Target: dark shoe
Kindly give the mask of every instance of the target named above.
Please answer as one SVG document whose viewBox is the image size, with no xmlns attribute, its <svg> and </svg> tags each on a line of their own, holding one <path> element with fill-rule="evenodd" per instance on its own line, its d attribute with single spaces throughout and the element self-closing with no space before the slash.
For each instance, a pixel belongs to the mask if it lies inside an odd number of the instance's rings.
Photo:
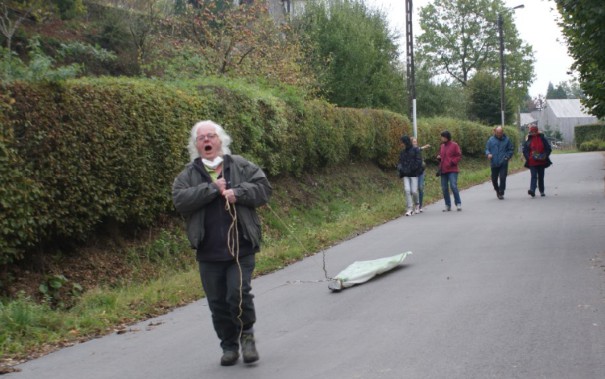
<svg viewBox="0 0 605 379">
<path fill-rule="evenodd" d="M 545 193 L 543 191 L 541 194 L 541 197 L 545 197 Z"/>
<path fill-rule="evenodd" d="M 498 195 L 498 199 L 503 200 L 504 198 L 504 192 L 499 192 Z"/>
<path fill-rule="evenodd" d="M 535 197 L 535 191 L 528 190 L 528 193 L 532 198 Z"/>
<path fill-rule="evenodd" d="M 225 350 L 222 357 L 221 358 L 221 363 L 220 361 L 221 366 L 230 366 L 235 365 L 239 357 L 239 353 L 237 351 L 229 350 Z"/>
<path fill-rule="evenodd" d="M 259 360 L 259 355 L 256 349 L 255 344 L 254 335 L 251 333 L 243 333 L 241 339 L 241 346 L 243 358 L 244 363 L 251 363 Z"/>
</svg>

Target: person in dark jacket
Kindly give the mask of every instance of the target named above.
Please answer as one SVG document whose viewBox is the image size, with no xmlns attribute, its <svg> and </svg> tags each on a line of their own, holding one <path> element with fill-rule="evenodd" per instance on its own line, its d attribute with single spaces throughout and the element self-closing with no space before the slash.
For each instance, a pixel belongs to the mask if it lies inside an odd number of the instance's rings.
<svg viewBox="0 0 605 379">
<path fill-rule="evenodd" d="M 490 161 L 491 171 L 491 178 L 494 189 L 496 192 L 498 199 L 503 200 L 506 187 L 506 181 L 508 169 L 508 162 L 512 157 L 514 152 L 514 148 L 509 138 L 505 135 L 502 127 L 499 126 L 494 129 L 494 135 L 489 138 L 486 144 L 485 154 Z"/>
<path fill-rule="evenodd" d="M 414 146 L 409 136 L 405 135 L 400 138 L 403 145 L 403 149 L 400 153 L 398 167 L 399 175 L 403 180 L 406 199 L 407 212 L 404 214 L 407 216 L 411 216 L 419 213 L 418 180 L 418 176 L 423 172 L 421 150 Z"/>
<path fill-rule="evenodd" d="M 172 188 L 172 198 L 176 209 L 186 220 L 187 234 L 191 247 L 195 249 L 202 284 L 212 316 L 212 321 L 223 351 L 220 363 L 224 366 L 234 365 L 239 358 L 240 343 L 244 362 L 250 363 L 260 359 L 255 344 L 253 329 L 256 317 L 251 288 L 252 275 L 255 265 L 255 254 L 260 250 L 261 236 L 261 225 L 255 209 L 267 203 L 272 192 L 272 187 L 261 169 L 241 156 L 231 154 L 229 148 L 231 138 L 221 126 L 211 121 L 200 121 L 192 127 L 188 149 L 192 160 L 176 178 Z"/>
<path fill-rule="evenodd" d="M 536 186 L 543 198 L 545 195 L 545 190 L 544 179 L 545 169 L 551 165 L 550 155 L 552 151 L 551 145 L 548 142 L 543 133 L 540 133 L 538 127 L 534 125 L 529 127 L 529 132 L 523 147 L 523 152 L 525 160 L 525 167 L 530 168 L 530 188 L 527 193 L 533 198 L 535 195 Z"/>
<path fill-rule="evenodd" d="M 445 207 L 443 211 L 446 212 L 451 210 L 451 201 L 449 189 L 452 191 L 458 212 L 462 210 L 460 197 L 457 182 L 459 171 L 458 164 L 462 158 L 461 150 L 459 146 L 456 142 L 452 141 L 452 137 L 450 132 L 446 130 L 441 133 L 441 141 L 440 152 L 438 157 L 442 191 L 445 203 Z"/>
<path fill-rule="evenodd" d="M 425 177 L 426 173 L 425 171 L 426 165 L 423 159 L 422 167 L 422 171 L 418 178 L 418 189 L 419 207 L 418 209 L 421 214 L 424 209 L 423 205 L 424 189 Z M 411 139 L 414 147 L 419 148 L 421 152 L 425 149 L 430 148 L 430 144 L 426 144 L 420 147 L 418 145 L 417 138 L 413 137 Z"/>
</svg>

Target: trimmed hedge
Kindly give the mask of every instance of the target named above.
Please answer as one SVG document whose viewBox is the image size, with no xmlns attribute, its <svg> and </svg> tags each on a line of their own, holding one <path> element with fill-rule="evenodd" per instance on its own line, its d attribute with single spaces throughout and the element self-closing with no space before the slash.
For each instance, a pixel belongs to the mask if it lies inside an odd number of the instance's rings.
<svg viewBox="0 0 605 379">
<path fill-rule="evenodd" d="M 27 250 L 43 252 L 53 247 L 85 241 L 95 233 L 112 226 L 134 228 L 152 225 L 161 214 L 173 210 L 170 194 L 173 179 L 189 159 L 186 149 L 190 128 L 197 120 L 212 119 L 224 126 L 233 138 L 232 152 L 244 155 L 258 164 L 271 176 L 284 175 L 300 176 L 303 172 L 349 161 L 371 161 L 385 168 L 393 168 L 397 161 L 400 135 L 412 133 L 410 123 L 404 116 L 386 111 L 338 108 L 319 100 L 303 101 L 293 96 L 279 96 L 254 88 L 231 89 L 202 83 L 169 84 L 146 80 L 108 78 L 40 84 L 14 83 L 2 91 L 9 96 L 0 97 L 0 264 L 20 259 Z M 431 119 L 419 122 L 419 141 L 433 146 L 424 156 L 433 157 L 439 144 L 439 132 L 448 128 L 466 155 L 481 155 L 492 129 L 473 123 L 448 119 Z"/>
<path fill-rule="evenodd" d="M 598 140 L 594 140 L 586 141 L 582 143 L 579 147 L 580 151 L 605 151 L 605 140 Z"/>
<path fill-rule="evenodd" d="M 576 147 L 582 150 L 581 146 L 586 142 L 596 140 L 605 141 L 605 122 L 600 124 L 581 125 L 574 127 L 574 134 L 576 145 Z"/>
</svg>

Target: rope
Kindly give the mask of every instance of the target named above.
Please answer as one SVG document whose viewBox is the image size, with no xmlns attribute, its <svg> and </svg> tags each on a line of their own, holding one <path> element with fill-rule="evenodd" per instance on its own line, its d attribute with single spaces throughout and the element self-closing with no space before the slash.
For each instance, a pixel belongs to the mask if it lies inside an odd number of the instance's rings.
<svg viewBox="0 0 605 379">
<path fill-rule="evenodd" d="M 234 257 L 238 268 L 239 276 L 239 296 L 238 313 L 237 318 L 240 324 L 240 328 L 238 340 L 241 340 L 244 326 L 242 318 L 243 312 L 243 275 L 241 265 L 239 261 L 239 235 L 237 223 L 237 213 L 235 205 L 230 203 L 226 198 L 226 203 L 225 208 L 231 216 L 232 220 L 231 224 L 228 230 L 227 242 L 228 250 L 232 257 Z"/>
<path fill-rule="evenodd" d="M 306 249 L 304 245 L 296 236 L 293 231 L 281 218 L 273 209 L 270 205 L 270 204 L 267 203 L 266 205 L 272 213 L 285 227 L 290 233 L 290 234 L 295 240 L 302 248 L 303 250 L 307 250 Z M 326 264 L 326 257 L 325 250 L 323 249 L 321 250 L 322 256 L 322 267 L 324 274 L 326 280 L 329 281 L 333 280 L 333 278 L 329 276 L 327 271 Z"/>
</svg>

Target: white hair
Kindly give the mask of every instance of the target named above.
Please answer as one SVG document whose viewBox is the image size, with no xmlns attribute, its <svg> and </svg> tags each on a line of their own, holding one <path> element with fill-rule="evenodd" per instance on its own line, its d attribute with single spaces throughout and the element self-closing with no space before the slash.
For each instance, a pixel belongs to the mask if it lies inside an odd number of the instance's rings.
<svg viewBox="0 0 605 379">
<path fill-rule="evenodd" d="M 201 156 L 200 155 L 197 149 L 196 144 L 197 132 L 200 127 L 207 126 L 212 126 L 221 142 L 221 152 L 219 155 L 231 154 L 229 146 L 232 141 L 232 139 L 223 128 L 218 124 L 210 120 L 206 120 L 197 122 L 191 129 L 190 137 L 188 145 L 188 150 L 192 161 Z"/>
</svg>

